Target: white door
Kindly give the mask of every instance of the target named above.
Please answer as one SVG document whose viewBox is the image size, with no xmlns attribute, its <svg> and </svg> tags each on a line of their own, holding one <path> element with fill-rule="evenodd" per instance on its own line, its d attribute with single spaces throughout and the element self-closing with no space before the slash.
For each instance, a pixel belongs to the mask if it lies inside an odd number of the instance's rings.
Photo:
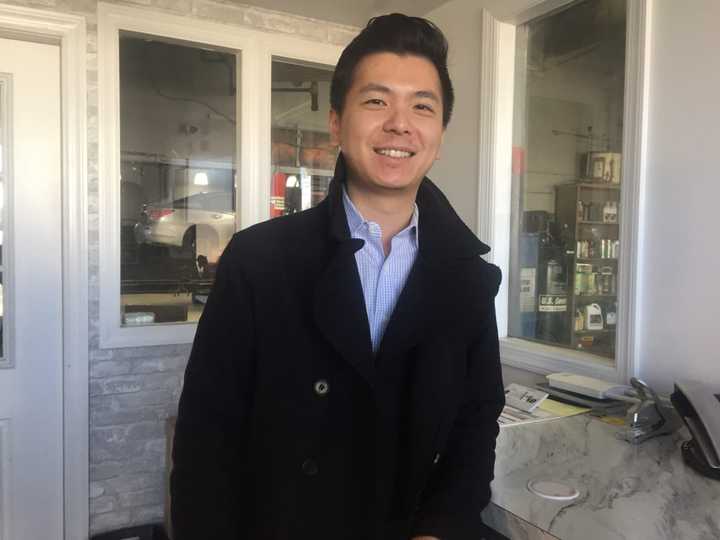
<svg viewBox="0 0 720 540">
<path fill-rule="evenodd" d="M 60 46 L 5 39 L 0 39 L 0 206 L 2 340 L 0 358 L 0 540 L 60 540 L 63 535 L 63 406 L 62 383 L 62 227 L 60 80 Z"/>
</svg>

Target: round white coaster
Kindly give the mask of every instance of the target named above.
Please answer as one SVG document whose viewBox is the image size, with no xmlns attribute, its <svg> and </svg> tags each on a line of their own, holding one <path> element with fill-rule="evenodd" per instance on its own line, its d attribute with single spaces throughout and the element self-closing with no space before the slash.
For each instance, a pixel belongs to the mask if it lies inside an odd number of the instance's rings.
<svg viewBox="0 0 720 540">
<path fill-rule="evenodd" d="M 533 493 L 541 497 L 552 500 L 567 501 L 575 499 L 580 495 L 579 491 L 574 487 L 561 481 L 544 479 L 531 479 L 527 485 L 528 489 Z"/>
</svg>

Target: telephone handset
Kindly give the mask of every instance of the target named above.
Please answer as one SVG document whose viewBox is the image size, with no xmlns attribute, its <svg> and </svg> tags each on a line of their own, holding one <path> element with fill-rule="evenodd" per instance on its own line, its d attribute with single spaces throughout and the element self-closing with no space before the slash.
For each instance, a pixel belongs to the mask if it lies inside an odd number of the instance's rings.
<svg viewBox="0 0 720 540">
<path fill-rule="evenodd" d="M 720 480 L 720 393 L 714 393 L 707 384 L 685 381 L 675 382 L 675 390 L 671 397 L 671 402 L 686 424 L 693 438 L 683 443 L 682 448 L 683 457 L 690 466 L 703 475 Z"/>
</svg>

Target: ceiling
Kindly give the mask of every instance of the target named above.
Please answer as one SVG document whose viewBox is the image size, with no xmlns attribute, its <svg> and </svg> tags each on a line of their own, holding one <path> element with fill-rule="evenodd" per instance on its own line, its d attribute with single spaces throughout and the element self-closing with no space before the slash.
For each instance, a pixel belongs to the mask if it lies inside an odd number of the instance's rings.
<svg viewBox="0 0 720 540">
<path fill-rule="evenodd" d="M 381 14 L 392 12 L 401 12 L 410 15 L 421 16 L 434 9 L 448 2 L 450 0 L 354 0 L 350 1 L 324 0 L 246 0 L 242 3 L 265 8 L 358 27 L 364 27 L 370 17 Z"/>
</svg>

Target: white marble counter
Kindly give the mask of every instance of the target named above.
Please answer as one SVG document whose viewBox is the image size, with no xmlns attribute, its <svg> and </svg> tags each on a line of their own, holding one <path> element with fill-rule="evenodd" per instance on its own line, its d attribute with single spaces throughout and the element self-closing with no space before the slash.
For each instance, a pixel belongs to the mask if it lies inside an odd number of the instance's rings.
<svg viewBox="0 0 720 540">
<path fill-rule="evenodd" d="M 617 439 L 614 434 L 621 429 L 586 415 L 526 425 L 503 427 L 498 438 L 496 467 L 492 503 L 482 514 L 486 523 L 512 539 L 611 540 L 720 540 L 720 481 L 703 478 L 683 463 L 679 447 L 681 442 L 689 437 L 685 428 L 672 435 L 652 439 L 636 446 Z M 550 501 L 533 494 L 527 488 L 528 481 L 539 477 L 561 480 L 580 490 L 580 497 L 570 502 Z"/>
</svg>

